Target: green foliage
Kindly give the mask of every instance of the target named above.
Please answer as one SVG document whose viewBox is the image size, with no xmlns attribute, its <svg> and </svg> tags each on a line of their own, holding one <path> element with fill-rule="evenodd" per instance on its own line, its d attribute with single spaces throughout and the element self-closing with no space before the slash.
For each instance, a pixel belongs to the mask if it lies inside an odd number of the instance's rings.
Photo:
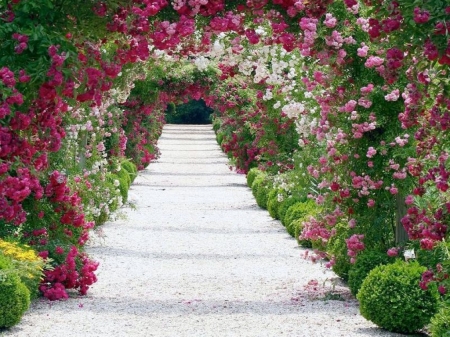
<svg viewBox="0 0 450 337">
<path fill-rule="evenodd" d="M 7 241 L 0 239 L 0 270 L 7 271 L 14 271 L 20 277 L 21 281 L 29 289 L 29 295 L 32 299 L 37 297 L 39 293 L 38 288 L 43 277 L 43 271 L 45 264 L 44 260 L 38 256 L 36 252 L 26 245 L 22 245 L 15 241 Z"/>
<path fill-rule="evenodd" d="M 217 133 L 219 130 L 222 124 L 222 119 L 217 116 L 217 115 L 213 113 L 211 116 L 212 120 L 212 124 L 213 130 Z"/>
<path fill-rule="evenodd" d="M 298 202 L 290 206 L 286 212 L 285 216 L 282 222 L 291 236 L 295 236 L 295 226 L 292 224 L 294 220 L 302 219 L 306 216 L 308 216 L 316 214 L 317 206 L 315 202 L 311 200 L 308 200 L 304 202 Z"/>
<path fill-rule="evenodd" d="M 267 204 L 267 194 L 268 192 L 265 186 L 265 182 L 267 178 L 267 175 L 263 172 L 260 173 L 262 174 L 257 175 L 253 182 L 251 187 L 253 196 L 254 196 L 259 207 L 264 208 L 266 208 Z"/>
<path fill-rule="evenodd" d="M 125 181 L 127 186 L 127 188 L 128 190 L 131 185 L 131 179 L 130 175 L 127 170 L 121 169 L 115 172 L 115 173 L 117 176 Z"/>
<path fill-rule="evenodd" d="M 220 146 L 221 145 L 223 141 L 224 135 L 222 132 L 217 132 L 216 137 L 217 142 Z"/>
<path fill-rule="evenodd" d="M 283 199 L 278 208 L 278 212 L 279 218 L 284 225 L 284 219 L 287 212 L 290 207 L 296 203 L 302 201 L 299 199 L 291 196 Z"/>
<path fill-rule="evenodd" d="M 121 186 L 117 187 L 113 184 L 115 179 L 119 180 L 114 174 L 114 179 L 111 174 L 108 174 L 106 179 L 100 183 L 104 186 L 103 187 L 107 192 L 110 197 L 107 206 L 103 207 L 98 214 L 93 214 L 93 220 L 95 221 L 96 227 L 103 224 L 110 219 L 111 214 L 119 208 L 119 202 L 118 197 L 121 196 L 121 193 L 116 191 L 119 187 L 119 191 Z"/>
<path fill-rule="evenodd" d="M 429 328 L 432 337 L 450 337 L 450 306 L 448 302 L 443 302 L 439 310 L 433 318 L 432 316 L 431 323 Z"/>
<path fill-rule="evenodd" d="M 43 261 L 36 262 L 24 261 L 19 261 L 15 260 L 17 261 L 13 261 L 13 270 L 18 273 L 22 283 L 27 288 L 28 292 L 28 297 L 35 300 L 39 295 L 39 286 L 43 278 L 43 267 L 42 269 Z"/>
<path fill-rule="evenodd" d="M 257 202 L 258 206 L 264 209 L 267 209 L 268 197 L 270 192 L 273 185 L 271 178 L 268 176 L 264 175 L 262 181 L 258 186 L 255 197 Z M 254 184 L 259 180 L 255 179 Z"/>
<path fill-rule="evenodd" d="M 129 175 L 131 182 L 132 183 L 135 179 L 137 176 L 137 169 L 136 165 L 132 162 L 128 160 L 125 160 L 121 162 L 121 166 Z"/>
<path fill-rule="evenodd" d="M 128 199 L 128 192 L 130 184 L 130 179 L 128 173 L 123 174 L 123 173 L 119 175 L 117 173 L 122 171 L 123 170 L 119 171 L 115 174 L 109 174 L 108 179 L 113 182 L 118 179 L 119 183 L 118 189 L 119 188 L 123 203 L 125 203 Z"/>
<path fill-rule="evenodd" d="M 335 262 L 332 268 L 335 273 L 344 280 L 347 281 L 349 271 L 352 265 L 349 260 L 349 256 L 347 254 L 348 251 L 346 241 L 351 235 L 351 231 L 346 224 L 339 223 L 335 226 L 336 234 L 330 238 L 327 244 L 326 250 L 329 255 L 334 256 Z"/>
<path fill-rule="evenodd" d="M 435 268 L 438 263 L 442 263 L 442 261 L 448 261 L 449 259 L 450 242 L 440 242 L 436 244 L 433 250 L 428 250 L 420 249 L 420 243 L 416 241 L 412 246 L 415 251 L 417 260 L 421 265 L 426 267 L 430 269 Z"/>
<path fill-rule="evenodd" d="M 0 271 L 0 328 L 8 328 L 20 322 L 22 316 L 25 311 L 28 310 L 30 303 L 30 294 L 27 288 L 20 280 L 20 278 L 17 273 L 10 271 Z"/>
<path fill-rule="evenodd" d="M 380 265 L 385 265 L 394 262 L 394 259 L 388 256 L 386 252 L 382 252 L 370 250 L 365 250 L 358 256 L 354 265 L 352 265 L 348 273 L 348 284 L 352 294 L 356 296 L 364 280 L 371 270 Z"/>
<path fill-rule="evenodd" d="M 252 188 L 252 186 L 253 182 L 258 175 L 263 174 L 261 173 L 263 172 L 256 168 L 253 168 L 249 170 L 247 174 L 247 183 L 248 187 Z"/>
<path fill-rule="evenodd" d="M 278 212 L 278 208 L 280 204 L 278 200 L 278 195 L 283 192 L 282 191 L 278 189 L 274 188 L 272 189 L 271 189 L 268 195 L 267 208 L 271 217 L 275 219 L 279 219 Z"/>
<path fill-rule="evenodd" d="M 375 267 L 368 275 L 363 282 L 357 296 L 360 303 L 360 311 L 363 316 L 380 327 L 394 332 L 407 333 L 412 333 L 422 328 L 430 322 L 431 317 L 435 314 L 438 304 L 438 295 L 435 287 L 430 287 L 425 291 L 419 287 L 419 283 L 422 273 L 427 269 L 416 262 L 408 263 L 397 259 L 396 263 Z"/>
<path fill-rule="evenodd" d="M 8 257 L 2 254 L 0 254 L 0 270 L 12 269 L 12 262 L 11 258 Z"/>
</svg>

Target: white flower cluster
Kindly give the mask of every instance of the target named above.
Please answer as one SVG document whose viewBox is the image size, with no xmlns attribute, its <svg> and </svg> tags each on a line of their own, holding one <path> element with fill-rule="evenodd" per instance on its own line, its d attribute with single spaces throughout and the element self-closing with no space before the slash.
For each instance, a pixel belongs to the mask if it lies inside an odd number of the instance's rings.
<svg viewBox="0 0 450 337">
<path fill-rule="evenodd" d="M 273 96 L 271 89 L 267 88 L 269 89 L 266 89 L 266 93 L 264 94 L 263 99 L 265 101 L 270 100 L 274 97 Z"/>
<path fill-rule="evenodd" d="M 300 137 L 299 142 L 300 147 L 305 145 L 303 140 L 304 138 L 308 138 L 314 128 L 316 128 L 318 123 L 317 118 L 312 118 L 308 115 L 301 115 L 296 121 L 296 130 Z"/>
<path fill-rule="evenodd" d="M 196 57 L 194 63 L 197 68 L 199 71 L 203 71 L 207 69 L 210 63 L 210 60 L 207 58 L 203 56 L 198 56 L 200 57 Z"/>
<path fill-rule="evenodd" d="M 301 116 L 305 110 L 305 107 L 303 103 L 293 101 L 283 106 L 282 111 L 290 118 L 299 118 L 300 114 Z"/>
<path fill-rule="evenodd" d="M 278 188 L 283 190 L 289 194 L 291 190 L 295 187 L 295 184 L 293 180 L 288 177 L 284 174 L 279 174 L 275 176 L 274 181 L 274 186 Z M 281 193 L 277 195 L 277 198 L 279 202 L 283 201 L 284 197 L 285 196 Z"/>
</svg>

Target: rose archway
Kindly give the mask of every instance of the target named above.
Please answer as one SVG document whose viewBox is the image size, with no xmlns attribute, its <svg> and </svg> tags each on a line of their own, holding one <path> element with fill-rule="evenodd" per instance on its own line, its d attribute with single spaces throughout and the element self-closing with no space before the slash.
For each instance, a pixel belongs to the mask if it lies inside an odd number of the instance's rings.
<svg viewBox="0 0 450 337">
<path fill-rule="evenodd" d="M 97 264 L 82 251 L 91 229 L 107 220 L 126 198 L 127 177 L 121 167 L 144 169 L 158 154 L 156 142 L 164 122 L 164 112 L 169 104 L 202 98 L 215 112 L 214 126 L 219 142 L 239 172 L 258 167 L 272 176 L 280 195 L 311 199 L 320 206 L 320 212 L 303 223 L 301 237 L 322 247 L 344 230 L 347 256 L 329 256 L 331 265 L 344 259 L 353 262 L 364 248 L 383 250 L 394 256 L 404 249 L 405 240 L 418 251 L 447 251 L 447 255 L 435 260 L 423 277 L 421 288 L 436 280 L 443 295 L 448 289 L 448 227 L 450 207 L 448 166 L 450 106 L 448 75 L 450 60 L 449 20 L 450 6 L 440 1 L 310 1 L 296 0 L 226 1 L 218 0 L 136 1 L 66 2 L 24 0 L 1 0 L 0 10 L 0 237 L 31 245 L 44 258 L 51 258 L 55 269 L 46 271 L 40 289 L 50 300 L 67 297 L 66 289 L 78 289 L 83 295 L 94 281 Z"/>
</svg>

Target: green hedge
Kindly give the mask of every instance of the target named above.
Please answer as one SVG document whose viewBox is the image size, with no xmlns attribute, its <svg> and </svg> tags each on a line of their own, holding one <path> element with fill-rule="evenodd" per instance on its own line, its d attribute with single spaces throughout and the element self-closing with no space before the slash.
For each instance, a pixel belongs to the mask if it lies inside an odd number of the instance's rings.
<svg viewBox="0 0 450 337">
<path fill-rule="evenodd" d="M 123 179 L 126 183 L 127 188 L 128 190 L 131 185 L 131 179 L 130 175 L 127 170 L 123 169 L 121 169 L 115 172 L 115 173 L 120 179 L 118 180 Z"/>
<path fill-rule="evenodd" d="M 126 171 L 129 175 L 131 182 L 132 183 L 135 179 L 137 176 L 137 168 L 135 164 L 128 160 L 126 160 L 121 163 L 121 165 L 122 169 Z"/>
<path fill-rule="evenodd" d="M 256 199 L 258 191 L 260 187 L 264 182 L 267 176 L 267 174 L 263 172 L 258 170 L 257 174 L 254 178 L 252 182 L 251 187 L 252 193 L 255 198 Z"/>
<path fill-rule="evenodd" d="M 262 174 L 262 170 L 261 172 L 258 168 L 252 168 L 248 171 L 247 175 L 246 180 L 247 178 L 247 183 L 248 187 L 252 188 L 253 183 L 255 179 L 258 175 Z"/>
<path fill-rule="evenodd" d="M 303 201 L 298 198 L 290 196 L 283 199 L 278 208 L 278 212 L 279 218 L 281 221 L 284 226 L 284 220 L 286 213 L 291 206 L 298 202 Z"/>
<path fill-rule="evenodd" d="M 269 198 L 269 194 L 270 192 L 273 188 L 273 184 L 271 179 L 270 176 L 266 175 L 260 175 L 264 178 L 263 179 L 258 185 L 255 196 L 258 206 L 264 209 L 267 209 L 267 206 Z M 255 179 L 254 184 L 258 181 L 259 176 Z M 253 191 L 253 187 L 252 185 L 252 189 Z"/>
<path fill-rule="evenodd" d="M 302 219 L 306 216 L 317 214 L 316 213 L 317 206 L 315 202 L 311 200 L 308 200 L 304 202 L 297 202 L 290 206 L 286 212 L 283 221 L 282 221 L 286 228 L 289 234 L 294 237 L 295 235 L 295 226 L 293 222 L 298 219 Z"/>
</svg>

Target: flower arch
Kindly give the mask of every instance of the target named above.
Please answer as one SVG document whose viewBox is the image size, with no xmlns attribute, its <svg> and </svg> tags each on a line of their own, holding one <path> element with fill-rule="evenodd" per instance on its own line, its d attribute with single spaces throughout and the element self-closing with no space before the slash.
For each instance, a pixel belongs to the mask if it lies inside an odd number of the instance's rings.
<svg viewBox="0 0 450 337">
<path fill-rule="evenodd" d="M 41 291 L 50 299 L 67 297 L 66 289 L 75 288 L 84 293 L 95 280 L 96 264 L 82 251 L 90 229 L 110 212 L 112 201 L 121 199 L 108 181 L 111 173 L 118 173 L 126 156 L 142 169 L 157 155 L 156 141 L 164 122 L 163 113 L 168 103 L 202 96 L 218 113 L 216 127 L 222 146 L 241 172 L 257 165 L 273 173 L 291 171 L 299 175 L 296 183 L 301 192 L 322 206 L 323 213 L 304 227 L 303 237 L 325 241 L 334 235 L 336 222 L 344 222 L 355 233 L 347 242 L 350 257 L 354 257 L 367 245 L 383 249 L 403 243 L 395 240 L 395 225 L 401 223 L 410 238 L 427 251 L 445 244 L 450 208 L 448 192 L 449 171 L 448 167 L 450 106 L 448 74 L 450 62 L 450 41 L 448 37 L 450 9 L 443 1 L 423 2 L 367 0 L 270 0 L 227 1 L 219 0 L 132 0 L 109 0 L 86 5 L 85 1 L 64 2 L 25 0 L 0 0 L 0 237 L 15 236 L 54 260 L 55 270 L 47 272 Z M 437 280 L 447 286 L 447 271 L 436 265 L 436 273 L 424 281 Z"/>
</svg>

